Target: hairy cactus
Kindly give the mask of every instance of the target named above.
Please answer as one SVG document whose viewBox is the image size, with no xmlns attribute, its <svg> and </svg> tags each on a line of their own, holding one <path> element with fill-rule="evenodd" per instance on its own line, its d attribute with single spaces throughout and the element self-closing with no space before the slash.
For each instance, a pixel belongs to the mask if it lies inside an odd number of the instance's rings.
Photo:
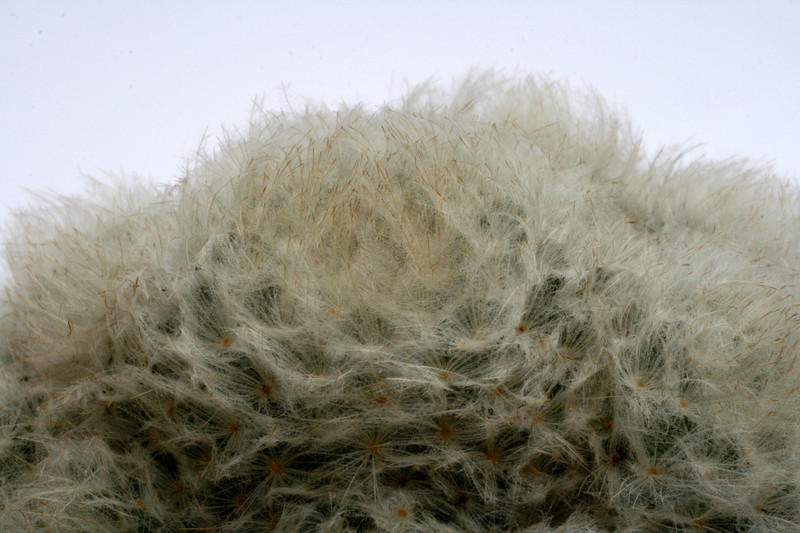
<svg viewBox="0 0 800 533">
<path fill-rule="evenodd" d="M 128 184 L 99 189 L 91 200 L 62 199 L 18 217 L 5 249 L 11 276 L 0 302 L 3 380 L 0 443 L 0 527 L 5 531 L 165 532 L 178 530 L 323 532 L 646 531 L 800 531 L 799 405 L 798 206 L 796 190 L 742 163 L 686 162 L 679 152 L 646 161 L 630 128 L 595 99 L 543 80 L 512 81 L 487 75 L 470 77 L 449 94 L 426 88 L 413 91 L 398 107 L 258 115 L 247 134 L 197 161 L 180 183 L 160 189 Z"/>
</svg>

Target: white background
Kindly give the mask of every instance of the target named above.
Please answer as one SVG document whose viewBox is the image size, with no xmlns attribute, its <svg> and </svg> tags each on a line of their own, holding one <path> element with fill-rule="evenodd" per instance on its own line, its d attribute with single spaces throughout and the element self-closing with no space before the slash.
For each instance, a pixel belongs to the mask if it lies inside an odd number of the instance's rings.
<svg viewBox="0 0 800 533">
<path fill-rule="evenodd" d="M 121 1 L 69 2 L 0 1 L 0 224 L 8 220 L 10 209 L 24 206 L 32 198 L 22 187 L 71 194 L 83 192 L 82 173 L 106 180 L 108 173 L 166 183 L 175 181 L 205 134 L 211 144 L 227 128 L 246 125 L 253 100 L 263 97 L 267 109 L 301 105 L 305 99 L 331 104 L 363 102 L 378 105 L 400 98 L 407 86 L 435 76 L 444 86 L 472 66 L 493 67 L 507 74 L 546 73 L 580 87 L 590 83 L 613 105 L 627 110 L 651 151 L 661 143 L 702 143 L 693 153 L 719 158 L 743 154 L 759 164 L 771 164 L 779 178 L 800 178 L 800 1 L 620 1 L 614 2 L 328 1 L 244 2 Z"/>
</svg>

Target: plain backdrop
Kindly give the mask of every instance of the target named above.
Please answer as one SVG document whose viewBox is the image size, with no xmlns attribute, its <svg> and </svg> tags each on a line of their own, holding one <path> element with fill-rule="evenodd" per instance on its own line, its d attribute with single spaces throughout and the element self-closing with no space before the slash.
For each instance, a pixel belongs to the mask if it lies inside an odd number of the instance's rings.
<svg viewBox="0 0 800 533">
<path fill-rule="evenodd" d="M 306 102 L 383 104 L 397 100 L 409 86 L 434 77 L 443 87 L 472 67 L 492 67 L 506 74 L 545 73 L 579 87 L 593 86 L 615 107 L 627 111 L 651 152 L 662 144 L 684 143 L 700 145 L 691 153 L 716 158 L 746 156 L 784 179 L 800 178 L 800 30 L 800 1 L 487 1 L 207 1 L 0 1 L 0 225 L 9 219 L 10 210 L 28 205 L 32 197 L 23 188 L 73 194 L 83 192 L 86 174 L 107 181 L 110 174 L 170 184 L 180 178 L 185 164 L 205 137 L 209 149 L 224 132 L 247 124 L 253 102 L 260 99 L 269 110 L 301 106 Z"/>
</svg>

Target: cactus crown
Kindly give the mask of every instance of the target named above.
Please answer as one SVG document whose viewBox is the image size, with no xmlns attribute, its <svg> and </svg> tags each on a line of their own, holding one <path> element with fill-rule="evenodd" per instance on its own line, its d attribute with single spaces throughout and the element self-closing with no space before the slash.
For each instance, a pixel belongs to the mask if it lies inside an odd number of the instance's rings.
<svg viewBox="0 0 800 533">
<path fill-rule="evenodd" d="M 627 124 L 591 98 L 542 79 L 511 80 L 473 75 L 448 94 L 427 87 L 414 91 L 398 106 L 370 112 L 361 107 L 255 117 L 251 131 L 198 161 L 180 184 L 160 190 L 134 185 L 99 190 L 94 201 L 66 199 L 18 218 L 5 252 L 12 276 L 2 301 L 3 410 L 0 432 L 0 522 L 4 530 L 125 531 L 217 530 L 222 531 L 796 531 L 800 526 L 800 460 L 797 449 L 798 261 L 796 192 L 742 163 L 684 162 L 680 155 L 645 160 Z"/>
</svg>

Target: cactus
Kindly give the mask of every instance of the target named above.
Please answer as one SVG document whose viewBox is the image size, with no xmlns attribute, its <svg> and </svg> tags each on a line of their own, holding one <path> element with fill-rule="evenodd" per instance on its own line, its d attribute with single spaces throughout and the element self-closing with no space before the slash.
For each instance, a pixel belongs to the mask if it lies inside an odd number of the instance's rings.
<svg viewBox="0 0 800 533">
<path fill-rule="evenodd" d="M 92 199 L 63 198 L 17 217 L 5 245 L 10 277 L 0 303 L 3 377 L 0 447 L 0 527 L 5 531 L 165 532 L 178 530 L 323 532 L 800 531 L 800 457 L 798 453 L 798 217 L 797 190 L 747 163 L 690 161 L 678 151 L 647 158 L 627 123 L 594 98 L 540 78 L 513 80 L 487 74 L 470 76 L 449 93 L 429 87 L 413 91 L 400 105 L 370 111 L 361 107 L 254 116 L 250 132 L 229 140 L 214 154 L 199 155 L 183 180 L 171 186 L 99 185 Z"/>
</svg>

